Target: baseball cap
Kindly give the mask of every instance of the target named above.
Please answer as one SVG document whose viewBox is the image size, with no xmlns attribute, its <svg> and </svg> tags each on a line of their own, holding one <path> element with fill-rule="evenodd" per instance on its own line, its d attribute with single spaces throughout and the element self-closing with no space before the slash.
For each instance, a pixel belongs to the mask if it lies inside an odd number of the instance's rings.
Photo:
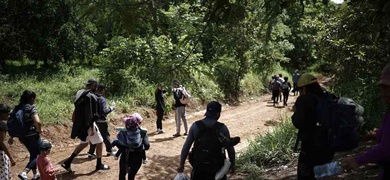
<svg viewBox="0 0 390 180">
<path fill-rule="evenodd" d="M 207 108 L 206 111 L 205 116 L 209 117 L 213 117 L 219 113 L 221 112 L 222 105 L 218 102 L 216 101 L 212 101 L 207 104 Z"/>
<path fill-rule="evenodd" d="M 307 85 L 312 84 L 316 82 L 317 82 L 317 78 L 311 74 L 307 73 L 303 73 L 299 78 L 297 84 L 298 87 L 302 87 Z"/>
<path fill-rule="evenodd" d="M 94 79 L 89 79 L 88 81 L 84 83 L 86 85 L 97 84 L 97 81 Z"/>
<path fill-rule="evenodd" d="M 380 85 L 389 85 L 390 87 L 390 64 L 386 65 L 383 69 L 381 73 L 380 81 L 377 83 Z"/>
</svg>

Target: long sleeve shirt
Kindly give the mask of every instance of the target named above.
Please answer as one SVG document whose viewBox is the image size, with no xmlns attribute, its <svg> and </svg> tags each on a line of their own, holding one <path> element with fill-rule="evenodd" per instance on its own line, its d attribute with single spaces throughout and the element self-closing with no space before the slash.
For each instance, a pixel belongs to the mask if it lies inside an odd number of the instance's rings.
<svg viewBox="0 0 390 180">
<path fill-rule="evenodd" d="M 107 106 L 107 99 L 103 96 L 104 95 L 96 94 L 98 98 L 99 108 L 100 108 L 99 111 L 100 111 L 99 114 L 99 120 L 96 122 L 105 122 L 107 119 L 107 115 L 112 112 L 112 109 L 108 107 Z"/>
<path fill-rule="evenodd" d="M 157 89 L 155 93 L 156 107 L 157 110 L 160 111 L 164 111 L 165 109 L 165 105 L 164 96 L 163 94 L 167 91 L 163 90 Z"/>
<path fill-rule="evenodd" d="M 356 158 L 357 163 L 361 165 L 369 163 L 375 163 L 384 164 L 382 163 L 390 164 L 390 111 L 388 111 L 385 116 L 383 121 L 376 134 L 376 138 L 378 142 L 378 144 L 364 153 L 360 155 L 359 154 Z M 383 169 L 380 171 L 382 171 L 380 176 L 383 176 Z"/>
<path fill-rule="evenodd" d="M 184 144 L 182 148 L 180 159 L 180 166 L 184 166 L 185 161 L 189 153 L 189 151 L 192 145 L 195 140 L 195 137 L 197 137 L 199 132 L 199 127 L 194 123 L 193 123 L 189 131 L 188 135 Z M 230 145 L 226 147 L 226 149 L 228 153 L 229 159 L 232 164 L 232 167 L 234 167 L 235 163 L 235 150 L 233 146 Z M 212 127 L 217 121 L 216 119 L 208 117 L 207 117 L 202 120 L 207 127 Z M 220 131 L 226 137 L 230 139 L 230 133 L 226 125 L 223 125 Z"/>
<path fill-rule="evenodd" d="M 49 158 L 45 156 L 38 155 L 37 158 L 37 165 L 41 178 L 41 180 L 55 180 L 56 178 L 55 174 L 59 169 L 54 167 L 51 162 Z"/>
</svg>

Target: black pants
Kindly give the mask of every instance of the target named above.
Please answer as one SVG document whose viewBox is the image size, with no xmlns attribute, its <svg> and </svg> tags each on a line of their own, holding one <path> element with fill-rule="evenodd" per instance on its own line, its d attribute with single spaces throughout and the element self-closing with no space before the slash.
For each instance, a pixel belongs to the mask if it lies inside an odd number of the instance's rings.
<svg viewBox="0 0 390 180">
<path fill-rule="evenodd" d="M 132 152 L 125 152 L 121 155 L 119 165 L 119 180 L 125 180 L 125 177 L 127 173 L 128 175 L 128 180 L 134 180 L 136 175 L 142 164 L 142 159 L 144 152 L 141 152 L 136 151 Z"/>
<path fill-rule="evenodd" d="M 302 147 L 301 151 L 299 155 L 298 164 L 298 173 L 297 171 L 298 176 L 298 180 L 315 180 L 314 172 L 313 170 L 315 165 L 320 165 L 331 162 L 333 158 L 334 154 L 335 153 L 330 151 L 323 149 L 325 148 L 316 148 L 312 147 L 308 149 L 304 148 L 304 143 L 302 143 Z"/>
<path fill-rule="evenodd" d="M 292 90 L 294 94 L 294 97 L 296 93 L 297 95 L 299 92 L 298 88 L 297 83 L 293 83 L 293 90 Z"/>
<path fill-rule="evenodd" d="M 42 141 L 39 134 L 38 133 L 35 135 L 30 136 L 26 137 L 22 137 L 18 139 L 21 141 L 21 142 L 27 149 L 30 155 L 28 164 L 27 164 L 25 168 L 33 170 L 35 170 L 37 169 L 36 162 L 36 158 L 38 154 L 39 156 L 39 148 L 40 144 Z"/>
<path fill-rule="evenodd" d="M 194 169 L 193 169 L 191 173 L 191 180 L 215 180 L 215 176 L 216 172 L 212 173 L 208 172 L 199 172 Z M 225 180 L 227 179 L 226 175 L 220 180 Z"/>
<path fill-rule="evenodd" d="M 164 110 L 160 110 L 158 108 L 156 113 L 157 115 L 157 122 L 156 120 L 157 129 L 161 129 L 162 131 L 162 121 L 164 113 Z"/>
<path fill-rule="evenodd" d="M 272 97 L 274 107 L 276 102 L 277 104 L 278 100 L 278 99 L 280 92 L 279 90 L 272 90 Z"/>
<path fill-rule="evenodd" d="M 283 92 L 283 102 L 286 107 L 287 105 L 288 98 L 289 94 L 289 91 L 285 91 L 287 92 Z"/>
<path fill-rule="evenodd" d="M 110 135 L 108 131 L 108 126 L 107 122 L 96 122 L 96 124 L 102 136 L 104 144 L 105 144 L 106 150 L 107 152 L 111 152 L 112 150 L 112 146 L 110 140 Z M 90 142 L 90 147 L 88 153 L 93 154 L 95 151 L 96 147 L 97 146 L 91 143 Z"/>
</svg>

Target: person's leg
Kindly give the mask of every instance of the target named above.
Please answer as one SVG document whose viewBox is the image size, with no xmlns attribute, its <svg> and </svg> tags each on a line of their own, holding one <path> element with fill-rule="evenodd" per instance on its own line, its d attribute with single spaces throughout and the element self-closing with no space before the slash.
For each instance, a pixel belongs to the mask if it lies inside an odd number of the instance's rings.
<svg viewBox="0 0 390 180">
<path fill-rule="evenodd" d="M 112 151 L 112 146 L 110 140 L 110 135 L 108 131 L 108 126 L 107 122 L 103 123 L 97 123 L 97 125 L 101 134 L 102 138 L 103 138 L 103 142 L 105 145 L 106 150 L 107 154 L 107 155 L 111 155 Z"/>
<path fill-rule="evenodd" d="M 125 180 L 125 179 L 127 172 L 127 167 L 126 156 L 126 152 L 122 154 L 119 161 L 119 180 Z"/>
<path fill-rule="evenodd" d="M 176 134 L 173 135 L 180 135 L 180 129 L 181 123 L 179 111 L 179 107 L 176 107 L 175 110 L 175 115 L 176 129 Z"/>
<path fill-rule="evenodd" d="M 279 93 L 280 102 L 282 102 L 282 92 L 280 90 Z"/>
<path fill-rule="evenodd" d="M 180 118 L 182 119 L 184 127 L 185 133 L 183 134 L 187 135 L 188 131 L 188 126 L 186 117 L 185 106 L 181 106 L 183 107 L 180 107 Z"/>
<path fill-rule="evenodd" d="M 71 172 L 72 171 L 71 166 L 71 164 L 74 159 L 84 148 L 88 146 L 88 142 L 82 141 L 80 141 L 80 143 L 75 149 L 69 158 L 64 161 L 64 162 L 60 165 L 64 168 L 69 172 Z"/>
<path fill-rule="evenodd" d="M 95 158 L 96 157 L 94 153 L 96 148 L 96 145 L 95 145 L 91 143 L 89 143 L 88 157 L 91 158 Z"/>
<path fill-rule="evenodd" d="M 24 145 L 27 149 L 30 155 L 29 160 L 25 168 L 22 172 L 23 173 L 18 174 L 18 177 L 22 179 L 26 179 L 27 177 L 27 173 L 31 170 L 32 170 L 35 177 L 37 173 L 36 168 L 37 170 L 36 162 L 36 158 L 39 153 L 39 146 L 42 140 L 41 139 L 39 135 L 39 134 L 31 136 L 20 138 L 20 140 Z"/>
<path fill-rule="evenodd" d="M 142 164 L 142 156 L 141 152 L 131 152 L 133 153 L 129 153 L 129 161 L 128 163 L 129 167 L 128 176 L 128 180 L 134 180 L 136 175 Z"/>
<path fill-rule="evenodd" d="M 156 125 L 158 130 L 161 130 L 158 132 L 162 131 L 162 123 L 163 115 L 164 111 L 160 110 L 157 110 L 157 114 L 156 112 L 157 116 L 157 118 Z"/>
<path fill-rule="evenodd" d="M 284 97 L 284 102 L 287 107 L 288 98 L 289 96 L 289 92 L 287 92 L 283 95 Z"/>
</svg>

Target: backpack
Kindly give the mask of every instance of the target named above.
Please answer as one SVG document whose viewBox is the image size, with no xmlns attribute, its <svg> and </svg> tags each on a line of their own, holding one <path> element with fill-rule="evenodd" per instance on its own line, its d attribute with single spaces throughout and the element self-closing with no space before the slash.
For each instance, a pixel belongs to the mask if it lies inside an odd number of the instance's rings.
<svg viewBox="0 0 390 180">
<path fill-rule="evenodd" d="M 279 81 L 275 80 L 276 81 L 272 82 L 271 86 L 272 90 L 279 90 L 281 85 L 281 83 Z"/>
<path fill-rule="evenodd" d="M 281 87 L 283 92 L 288 92 L 290 88 L 288 84 L 288 82 L 284 82 L 282 85 L 282 87 Z"/>
<path fill-rule="evenodd" d="M 357 106 L 340 103 L 333 95 L 327 93 L 325 97 L 319 98 L 319 100 L 316 111 L 317 117 L 316 129 L 314 137 L 315 141 L 315 145 L 319 145 L 327 148 L 335 152 L 339 152 L 351 150 L 358 147 L 359 138 L 358 137 L 358 130 L 360 126 L 361 122 L 359 120 L 357 113 Z"/>
<path fill-rule="evenodd" d="M 31 113 L 33 106 L 32 106 L 28 104 L 21 108 L 13 111 L 7 121 L 8 132 L 11 137 L 16 137 L 20 138 L 25 136 L 27 135 L 34 130 L 33 121 L 31 117 Z"/>
<path fill-rule="evenodd" d="M 183 104 L 188 104 L 190 101 L 191 96 L 189 92 L 183 87 L 182 87 L 181 91 L 180 89 L 182 96 L 180 100 L 180 103 Z"/>
<path fill-rule="evenodd" d="M 215 173 L 224 165 L 225 155 L 223 138 L 220 134 L 220 130 L 224 124 L 219 122 L 218 122 L 211 127 L 207 127 L 202 121 L 197 121 L 195 123 L 199 129 L 198 137 L 195 137 L 194 145 L 189 155 L 189 161 L 193 168 L 200 172 L 208 172 Z"/>
<path fill-rule="evenodd" d="M 87 132 L 92 123 L 99 119 L 98 110 L 99 109 L 98 98 L 89 90 L 84 90 L 79 96 L 74 103 L 74 107 L 75 107 L 72 115 L 72 119 L 73 125 L 72 127 L 71 138 L 74 139 L 77 137 L 84 141 L 88 134 Z"/>
</svg>

